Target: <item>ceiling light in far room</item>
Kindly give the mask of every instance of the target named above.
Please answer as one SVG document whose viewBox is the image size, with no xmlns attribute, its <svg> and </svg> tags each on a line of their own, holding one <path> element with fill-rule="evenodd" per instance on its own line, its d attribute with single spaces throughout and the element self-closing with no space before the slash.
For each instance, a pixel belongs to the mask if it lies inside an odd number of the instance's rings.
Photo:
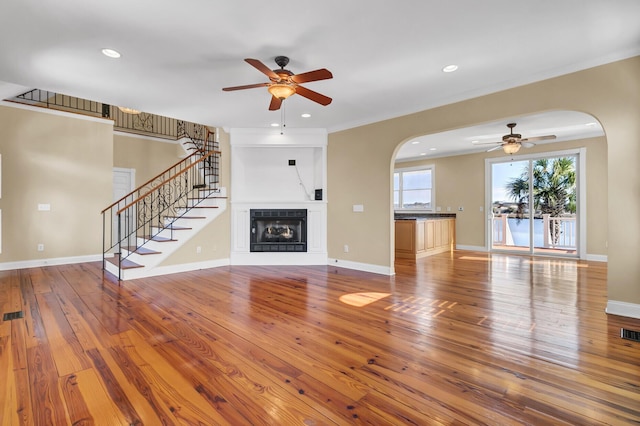
<svg viewBox="0 0 640 426">
<path fill-rule="evenodd" d="M 425 156 L 428 154 L 424 152 L 423 152 L 419 154 L 421 155 L 419 156 Z"/>
<path fill-rule="evenodd" d="M 428 150 L 432 151 L 436 151 L 438 149 L 434 147 L 433 147 Z"/>
<path fill-rule="evenodd" d="M 454 64 L 450 64 L 452 65 L 448 65 L 442 68 L 442 71 L 446 73 L 450 73 L 456 71 L 458 68 L 458 66 Z"/>
<path fill-rule="evenodd" d="M 305 113 L 301 114 L 301 117 L 306 118 L 310 118 L 311 116 L 311 114 L 309 113 Z"/>
<path fill-rule="evenodd" d="M 106 48 L 105 48 L 100 51 L 106 56 L 112 58 L 120 58 L 121 56 L 121 54 L 117 51 L 112 49 Z"/>
<path fill-rule="evenodd" d="M 517 153 L 520 149 L 522 144 L 518 143 L 506 143 L 502 145 L 504 153 L 511 155 Z"/>
<path fill-rule="evenodd" d="M 411 144 L 415 145 L 420 144 L 420 141 L 412 141 Z"/>
<path fill-rule="evenodd" d="M 279 127 L 280 125 L 280 123 L 271 123 L 270 126 L 273 127 Z"/>
<path fill-rule="evenodd" d="M 141 111 L 132 108 L 124 107 L 120 107 L 119 105 L 118 109 L 124 113 L 129 114 L 136 115 L 141 113 Z"/>
<path fill-rule="evenodd" d="M 292 85 L 279 83 L 276 83 L 269 86 L 268 91 L 275 97 L 279 99 L 283 100 L 287 98 L 295 93 L 295 89 Z"/>
</svg>

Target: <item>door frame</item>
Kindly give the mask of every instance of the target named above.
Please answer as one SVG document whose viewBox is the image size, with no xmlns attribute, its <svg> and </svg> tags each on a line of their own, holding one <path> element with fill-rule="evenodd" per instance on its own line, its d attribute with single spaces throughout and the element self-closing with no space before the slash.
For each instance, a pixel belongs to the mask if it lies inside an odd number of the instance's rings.
<svg viewBox="0 0 640 426">
<path fill-rule="evenodd" d="M 537 153 L 512 156 L 508 159 L 515 161 L 527 160 L 533 160 L 545 157 L 577 156 L 576 167 L 577 209 L 578 213 L 576 218 L 577 234 L 577 245 L 576 249 L 578 258 L 584 260 L 587 258 L 586 248 L 587 246 L 587 231 L 586 226 L 587 220 L 587 205 L 586 201 L 587 195 L 586 186 L 587 178 L 586 161 L 587 149 L 583 147 L 579 148 L 557 151 L 546 151 Z M 485 159 L 485 209 L 486 216 L 485 225 L 485 250 L 492 253 L 492 215 L 492 165 L 496 163 L 509 162 L 503 157 L 493 157 Z M 530 255 L 539 255 L 531 247 Z M 550 256 L 546 252 L 544 256 Z"/>
<path fill-rule="evenodd" d="M 136 189 L 136 184 L 135 180 L 136 170 L 133 168 L 129 168 L 113 167 L 112 178 L 112 196 L 114 203 L 116 200 L 114 194 L 114 190 L 113 183 L 117 174 L 128 175 L 129 177 L 130 188 L 129 188 L 127 193 L 131 192 Z M 115 234 L 117 231 L 117 221 L 114 216 L 114 221 L 112 224 L 112 237 L 115 241 Z"/>
</svg>

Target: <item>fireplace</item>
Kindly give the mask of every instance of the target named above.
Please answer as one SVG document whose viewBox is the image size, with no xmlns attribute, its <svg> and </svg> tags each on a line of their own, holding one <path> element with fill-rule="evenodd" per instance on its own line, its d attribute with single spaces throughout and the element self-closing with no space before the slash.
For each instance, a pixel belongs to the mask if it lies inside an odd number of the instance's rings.
<svg viewBox="0 0 640 426">
<path fill-rule="evenodd" d="M 307 252 L 307 209 L 250 209 L 250 233 L 251 237 L 250 252 Z"/>
</svg>

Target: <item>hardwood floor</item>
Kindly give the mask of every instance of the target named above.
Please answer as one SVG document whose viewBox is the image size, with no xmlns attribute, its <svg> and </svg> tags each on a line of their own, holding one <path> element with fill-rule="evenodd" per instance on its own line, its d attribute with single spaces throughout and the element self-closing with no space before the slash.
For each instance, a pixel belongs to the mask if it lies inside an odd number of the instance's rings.
<svg viewBox="0 0 640 426">
<path fill-rule="evenodd" d="M 22 311 L 24 317 L 0 322 L 0 425 L 285 425 L 368 424 L 372 425 L 507 424 L 640 424 L 640 343 L 619 338 L 621 326 L 640 331 L 640 321 L 606 315 L 606 264 L 458 251 L 396 264 L 396 276 L 388 277 L 327 266 L 297 267 L 227 267 L 119 283 L 93 263 L 0 272 L 0 314 Z"/>
</svg>

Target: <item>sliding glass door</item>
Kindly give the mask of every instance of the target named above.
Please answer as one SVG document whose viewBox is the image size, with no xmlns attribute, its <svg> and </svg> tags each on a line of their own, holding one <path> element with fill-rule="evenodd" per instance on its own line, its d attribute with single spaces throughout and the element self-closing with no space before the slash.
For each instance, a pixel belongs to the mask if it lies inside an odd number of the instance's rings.
<svg viewBox="0 0 640 426">
<path fill-rule="evenodd" d="M 491 250 L 528 252 L 534 254 L 551 254 L 569 256 L 578 256 L 578 206 L 577 193 L 578 171 L 578 153 L 558 156 L 549 156 L 529 157 L 523 160 L 491 161 L 490 166 L 490 207 L 490 244 Z"/>
</svg>

